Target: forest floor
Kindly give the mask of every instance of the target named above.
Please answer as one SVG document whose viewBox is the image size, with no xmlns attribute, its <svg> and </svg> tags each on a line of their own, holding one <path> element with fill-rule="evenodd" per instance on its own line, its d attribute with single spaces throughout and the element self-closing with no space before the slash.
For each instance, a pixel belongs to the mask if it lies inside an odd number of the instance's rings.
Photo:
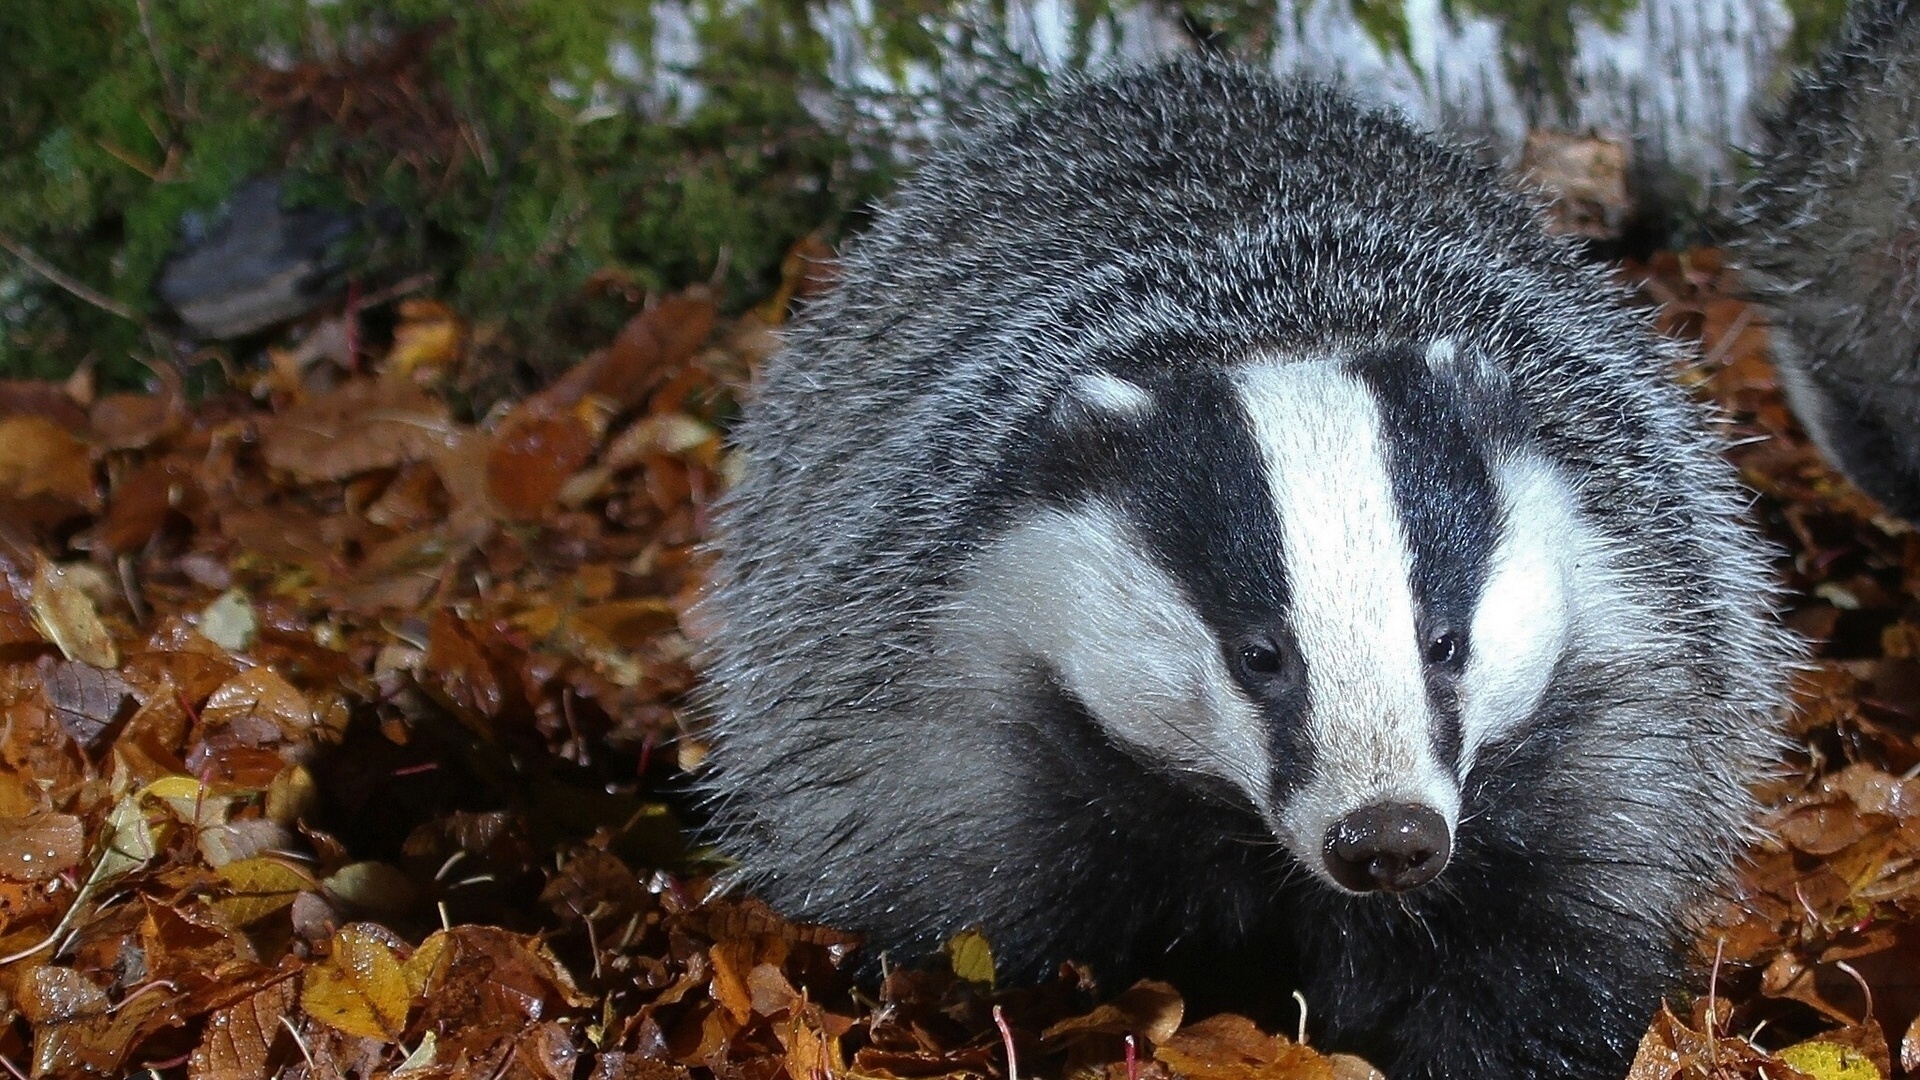
<svg viewBox="0 0 1920 1080">
<path fill-rule="evenodd" d="M 941 961 L 860 986 L 847 973 L 855 935 L 786 921 L 753 899 L 704 897 L 716 857 L 690 848 L 672 807 L 704 745 L 686 717 L 709 508 L 730 472 L 722 434 L 793 293 L 817 287 L 816 263 L 794 258 L 785 289 L 756 313 L 723 321 L 698 291 L 657 300 L 549 388 L 462 423 L 453 387 L 475 332 L 461 312 L 420 297 L 319 320 L 301 341 L 196 401 L 161 367 L 156 393 L 101 394 L 84 373 L 62 383 L 0 382 L 0 1068 L 18 1076 L 354 1076 L 766 1080 L 1100 1075 L 1105 1080 L 1359 1080 L 1372 1070 L 1235 1017 L 1190 1018 L 1172 986 L 1102 987 L 1073 965 L 1039 987 L 994 985 L 990 940 L 963 933 Z M 1632 1080 L 1920 1077 L 1920 538 L 1832 474 L 1783 411 L 1767 361 L 1764 319 L 1737 296 L 1712 250 L 1626 268 L 1667 331 L 1701 341 L 1691 386 L 1725 407 L 1760 520 L 1782 547 L 1789 624 L 1820 644 L 1791 727 L 1798 751 L 1765 789 L 1767 838 L 1699 939 L 1699 994 L 1672 1002 L 1647 1031 Z"/>
</svg>

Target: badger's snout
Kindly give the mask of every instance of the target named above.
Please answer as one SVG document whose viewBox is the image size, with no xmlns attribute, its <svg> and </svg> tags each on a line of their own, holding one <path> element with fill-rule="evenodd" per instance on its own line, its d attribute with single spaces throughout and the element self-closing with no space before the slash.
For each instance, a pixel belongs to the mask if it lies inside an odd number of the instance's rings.
<svg viewBox="0 0 1920 1080">
<path fill-rule="evenodd" d="M 1324 846 L 1324 861 L 1329 874 L 1340 885 L 1356 892 L 1388 891 L 1401 893 L 1429 882 L 1440 873 L 1450 856 L 1451 840 L 1445 817 L 1430 807 L 1411 804 L 1375 804 L 1346 815 L 1327 830 Z"/>
</svg>

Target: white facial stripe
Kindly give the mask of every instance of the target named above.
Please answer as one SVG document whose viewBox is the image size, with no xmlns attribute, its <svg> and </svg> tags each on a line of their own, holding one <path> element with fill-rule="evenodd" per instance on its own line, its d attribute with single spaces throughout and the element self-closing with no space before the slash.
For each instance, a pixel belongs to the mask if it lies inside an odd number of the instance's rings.
<svg viewBox="0 0 1920 1080">
<path fill-rule="evenodd" d="M 1418 802 L 1439 811 L 1451 826 L 1458 818 L 1457 786 L 1432 751 L 1432 718 L 1418 642 L 1407 552 L 1385 463 L 1377 406 L 1367 388 L 1332 361 L 1297 360 L 1254 364 L 1240 372 L 1239 391 L 1268 465 L 1281 532 L 1294 633 L 1304 656 L 1311 704 L 1310 739 L 1315 754 L 1314 775 L 1284 808 L 1278 828 L 1304 863 L 1318 870 L 1325 829 L 1349 812 L 1380 802 Z"/>
<path fill-rule="evenodd" d="M 1580 567 L 1598 562 L 1567 486 L 1545 464 L 1530 458 L 1496 466 L 1496 480 L 1507 522 L 1469 631 L 1469 658 L 1461 682 L 1462 775 L 1469 771 L 1480 749 L 1526 720 L 1536 709 L 1569 636 L 1569 607 Z"/>
<path fill-rule="evenodd" d="M 1197 772 L 1232 783 L 1258 808 L 1269 803 L 1271 770 L 1266 723 L 1231 680 L 1215 638 L 1174 581 L 1142 555 L 1142 543 L 1112 509 L 1093 503 L 1070 510 L 1047 510 L 1012 530 L 977 559 L 961 600 L 968 624 L 983 642 L 998 642 L 1020 656 L 1046 662 L 1112 737 L 1176 769 Z"/>
<path fill-rule="evenodd" d="M 1150 392 L 1134 383 L 1105 372 L 1096 372 L 1077 376 L 1072 380 L 1071 392 L 1074 397 L 1104 411 L 1127 416 L 1143 415 L 1152 409 L 1154 402 Z"/>
</svg>

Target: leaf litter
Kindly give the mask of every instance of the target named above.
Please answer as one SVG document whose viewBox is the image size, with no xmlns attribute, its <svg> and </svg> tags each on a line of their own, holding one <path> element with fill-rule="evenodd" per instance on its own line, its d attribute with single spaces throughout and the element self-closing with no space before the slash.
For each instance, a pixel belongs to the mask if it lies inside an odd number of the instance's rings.
<svg viewBox="0 0 1920 1080">
<path fill-rule="evenodd" d="M 877 987 L 853 979 L 857 935 L 788 921 L 751 897 L 708 895 L 720 856 L 690 847 L 670 796 L 705 748 L 689 713 L 710 507 L 730 475 L 723 434 L 791 296 L 819 286 L 819 252 L 799 246 L 778 296 L 753 313 L 723 321 L 700 290 L 660 299 L 542 392 L 469 419 L 458 379 L 476 336 L 458 312 L 432 299 L 407 300 L 383 350 L 337 315 L 226 392 L 191 404 L 176 386 L 94 400 L 88 384 L 0 383 L 0 1011 L 0 1062 L 15 1075 L 317 1076 L 772 1080 L 1071 1077 L 1093 1080 L 1362 1080 L 1372 1067 L 1237 1016 L 1193 1016 L 1171 985 L 1106 986 L 1072 963 L 1036 987 L 996 983 L 990 936 L 967 930 L 926 967 L 891 967 Z M 1699 339 L 1707 361 L 1685 376 L 1725 412 L 1762 523 L 1783 545 L 1787 622 L 1819 644 L 1803 675 L 1788 764 L 1763 787 L 1769 815 L 1737 888 L 1702 921 L 1697 945 L 1704 996 L 1673 1000 L 1649 1025 L 1631 1080 L 1845 1079 L 1920 1076 L 1920 537 L 1835 476 L 1789 418 L 1766 360 L 1765 318 L 1742 302 L 1717 253 L 1702 249 L 1627 268 L 1667 332 Z"/>
</svg>

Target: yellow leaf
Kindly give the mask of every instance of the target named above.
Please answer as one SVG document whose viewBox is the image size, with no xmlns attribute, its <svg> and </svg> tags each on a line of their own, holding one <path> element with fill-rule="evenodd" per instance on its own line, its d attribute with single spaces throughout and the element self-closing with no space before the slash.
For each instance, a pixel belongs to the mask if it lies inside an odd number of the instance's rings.
<svg viewBox="0 0 1920 1080">
<path fill-rule="evenodd" d="M 1818 1080 L 1884 1080 L 1879 1070 L 1872 1061 L 1855 1049 L 1836 1043 L 1814 1039 L 1791 1046 L 1778 1052 L 1775 1056 L 1794 1069 Z"/>
<path fill-rule="evenodd" d="M 402 319 L 393 332 L 393 343 L 387 359 L 388 368 L 396 374 L 407 375 L 421 368 L 445 368 L 459 358 L 465 334 L 464 326 L 451 308 L 439 302 L 413 298 L 400 306 Z"/>
<path fill-rule="evenodd" d="M 205 828 L 225 823 L 233 799 L 216 794 L 194 777 L 178 774 L 158 778 L 141 790 L 141 796 L 159 800 L 166 805 L 181 822 L 199 828 Z"/>
<path fill-rule="evenodd" d="M 380 929 L 363 923 L 343 927 L 332 939 L 332 950 L 326 959 L 309 967 L 303 977 L 301 1007 L 316 1020 L 349 1034 L 392 1042 L 404 1029 L 412 997 L 402 962 Z"/>
<path fill-rule="evenodd" d="M 289 767 L 276 776 L 267 789 L 265 800 L 265 811 L 268 819 L 284 827 L 292 827 L 315 810 L 319 804 L 318 786 L 311 772 L 303 765 L 296 764 Z"/>
<path fill-rule="evenodd" d="M 36 629 L 69 660 L 82 662 L 98 668 L 109 669 L 118 667 L 117 650 L 92 600 L 80 586 L 79 578 L 72 572 L 53 563 L 37 553 L 29 607 Z"/>
<path fill-rule="evenodd" d="M 955 975 L 964 980 L 991 988 L 995 985 L 995 963 L 991 947 L 984 933 L 979 928 L 970 928 L 957 933 L 946 942 L 945 951 Z"/>
<path fill-rule="evenodd" d="M 280 859 L 264 856 L 237 860 L 220 867 L 216 872 L 229 888 L 229 894 L 213 903 L 234 925 L 247 926 L 291 907 L 298 894 L 317 889 L 314 880 L 299 868 Z"/>
<path fill-rule="evenodd" d="M 142 797 L 150 797 L 168 801 L 185 800 L 193 800 L 206 797 L 210 794 L 197 778 L 181 774 L 173 774 L 156 779 L 141 790 Z"/>
<path fill-rule="evenodd" d="M 437 967 L 448 956 L 452 941 L 446 931 L 436 931 L 417 947 L 404 965 L 404 973 L 411 991 L 415 996 L 424 993 L 431 984 Z"/>
</svg>

